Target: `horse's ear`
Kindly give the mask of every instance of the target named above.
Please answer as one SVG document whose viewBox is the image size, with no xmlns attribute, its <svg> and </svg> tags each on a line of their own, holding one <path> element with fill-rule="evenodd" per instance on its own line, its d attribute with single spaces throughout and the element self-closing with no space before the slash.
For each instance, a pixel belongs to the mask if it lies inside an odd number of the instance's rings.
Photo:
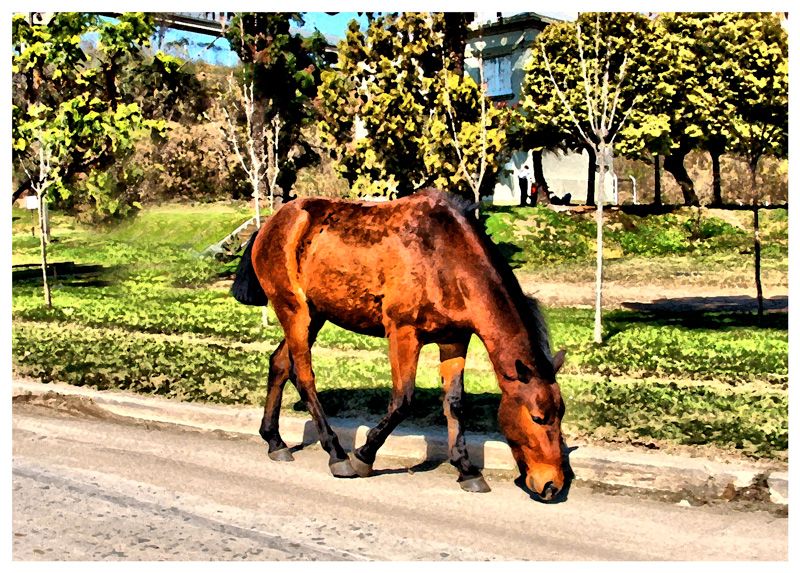
<svg viewBox="0 0 800 573">
<path fill-rule="evenodd" d="M 553 358 L 553 364 L 554 374 L 558 372 L 564 364 L 565 358 L 565 349 L 561 349 Z"/>
<path fill-rule="evenodd" d="M 517 379 L 521 382 L 528 383 L 533 376 L 534 372 L 520 360 L 518 358 L 515 363 L 517 374 Z"/>
</svg>

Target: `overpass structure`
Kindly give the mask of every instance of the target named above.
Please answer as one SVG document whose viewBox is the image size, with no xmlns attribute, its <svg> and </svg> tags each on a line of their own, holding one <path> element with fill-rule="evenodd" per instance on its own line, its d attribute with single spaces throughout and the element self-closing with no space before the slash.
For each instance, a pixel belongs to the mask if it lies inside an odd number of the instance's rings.
<svg viewBox="0 0 800 573">
<path fill-rule="evenodd" d="M 165 12 L 154 14 L 156 21 L 172 29 L 203 34 L 213 36 L 220 36 L 222 32 L 224 24 L 229 21 L 233 14 L 232 12 L 189 12 L 173 13 Z"/>
<path fill-rule="evenodd" d="M 179 13 L 157 12 L 152 14 L 158 23 L 173 29 L 213 36 L 220 36 L 225 22 L 229 21 L 233 14 L 232 12 L 193 12 Z M 37 25 L 46 25 L 55 13 L 51 12 L 30 12 L 26 13 L 29 23 Z M 102 16 L 117 17 L 119 12 L 102 12 Z"/>
</svg>

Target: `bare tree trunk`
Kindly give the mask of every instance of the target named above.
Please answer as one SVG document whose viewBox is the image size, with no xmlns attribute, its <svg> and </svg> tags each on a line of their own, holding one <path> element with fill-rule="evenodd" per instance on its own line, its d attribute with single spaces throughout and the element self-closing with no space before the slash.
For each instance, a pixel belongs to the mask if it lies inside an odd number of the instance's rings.
<svg viewBox="0 0 800 573">
<path fill-rule="evenodd" d="M 761 276 L 761 246 L 759 212 L 759 206 L 757 188 L 757 171 L 759 156 L 749 161 L 750 173 L 750 191 L 752 199 L 753 211 L 754 243 L 754 256 L 755 278 L 757 297 L 757 306 L 758 304 L 757 317 L 758 323 L 762 324 L 764 309 L 763 294 Z"/>
<path fill-rule="evenodd" d="M 43 224 L 44 225 L 43 229 L 44 239 L 46 244 L 50 244 L 51 240 L 51 236 L 49 222 L 49 208 L 47 204 L 46 198 L 42 197 L 40 204 L 40 210 L 42 210 Z"/>
<path fill-rule="evenodd" d="M 538 196 L 536 202 L 539 205 L 546 205 L 550 204 L 549 189 L 543 170 L 542 158 L 543 150 L 534 150 L 532 153 L 532 159 L 534 178 L 537 188 L 536 192 Z"/>
<path fill-rule="evenodd" d="M 722 206 L 721 180 L 721 172 L 720 159 L 722 153 L 711 149 L 710 154 L 712 162 L 712 182 L 713 196 L 712 205 L 717 206 Z"/>
<path fill-rule="evenodd" d="M 759 326 L 763 321 L 764 307 L 762 284 L 761 277 L 761 244 L 759 224 L 759 205 L 754 201 L 753 215 L 754 235 L 755 278 L 757 295 L 757 301 L 758 307 L 757 314 Z"/>
<path fill-rule="evenodd" d="M 251 179 L 252 195 L 254 202 L 255 217 L 257 226 L 257 229 L 261 227 L 260 199 L 259 187 L 259 183 L 258 179 Z"/>
<path fill-rule="evenodd" d="M 683 196 L 685 205 L 690 206 L 699 206 L 699 200 L 695 191 L 694 184 L 685 167 L 684 163 L 685 153 L 678 151 L 667 155 L 664 157 L 664 169 L 672 174 L 681 189 Z"/>
<path fill-rule="evenodd" d="M 587 147 L 589 157 L 587 177 L 587 192 L 586 205 L 595 205 L 595 191 L 596 175 L 597 159 L 595 151 L 589 147 Z"/>
<path fill-rule="evenodd" d="M 47 242 L 45 236 L 45 218 L 43 206 L 43 201 L 44 197 L 40 194 L 37 194 L 39 201 L 39 208 L 40 246 L 44 296 L 44 301 L 47 308 L 52 308 L 51 293 L 47 275 Z"/>
<path fill-rule="evenodd" d="M 654 159 L 654 195 L 653 204 L 658 205 L 662 204 L 661 170 L 661 160 L 659 154 L 655 154 Z"/>
<path fill-rule="evenodd" d="M 602 344 L 602 297 L 603 275 L 603 211 L 605 168 L 605 155 L 601 146 L 599 156 L 599 188 L 597 194 L 596 223 L 597 229 L 596 244 L 596 270 L 595 303 L 594 340 L 595 344 Z"/>
</svg>

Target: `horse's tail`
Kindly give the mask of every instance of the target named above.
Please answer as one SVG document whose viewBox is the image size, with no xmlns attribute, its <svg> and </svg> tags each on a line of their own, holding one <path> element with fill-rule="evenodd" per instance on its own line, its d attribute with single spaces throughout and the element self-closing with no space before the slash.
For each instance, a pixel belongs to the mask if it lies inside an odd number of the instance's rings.
<svg viewBox="0 0 800 573">
<path fill-rule="evenodd" d="M 268 302 L 267 297 L 259 281 L 254 269 L 252 261 L 252 249 L 258 233 L 258 229 L 250 238 L 241 257 L 235 274 L 235 278 L 231 290 L 232 296 L 239 302 L 246 305 L 257 306 L 266 306 Z"/>
</svg>

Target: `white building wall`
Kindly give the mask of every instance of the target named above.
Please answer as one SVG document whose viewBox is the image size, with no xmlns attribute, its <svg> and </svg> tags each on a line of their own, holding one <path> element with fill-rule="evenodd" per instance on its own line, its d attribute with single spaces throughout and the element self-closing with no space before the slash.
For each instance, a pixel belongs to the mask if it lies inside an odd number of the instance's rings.
<svg viewBox="0 0 800 573">
<path fill-rule="evenodd" d="M 571 193 L 571 202 L 581 204 L 586 203 L 586 194 L 589 159 L 587 151 L 580 153 L 544 152 L 542 159 L 543 171 L 551 193 L 562 198 L 566 193 Z M 531 152 L 515 151 L 502 169 L 492 195 L 483 199 L 499 205 L 520 205 L 521 191 L 519 185 L 519 174 L 526 164 L 529 171 L 533 172 Z M 604 203 L 616 203 L 613 176 L 606 176 L 604 184 Z M 595 175 L 595 184 L 599 185 L 599 174 Z M 598 196 L 598 186 L 594 194 Z"/>
</svg>

